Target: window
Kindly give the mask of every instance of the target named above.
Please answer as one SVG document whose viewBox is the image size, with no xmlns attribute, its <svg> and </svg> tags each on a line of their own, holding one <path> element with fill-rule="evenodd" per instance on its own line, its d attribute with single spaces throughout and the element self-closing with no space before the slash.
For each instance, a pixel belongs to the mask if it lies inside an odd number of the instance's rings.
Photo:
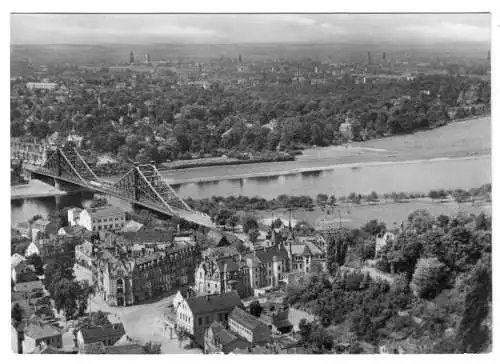
<svg viewBox="0 0 500 364">
<path fill-rule="evenodd" d="M 115 221 L 118 221 L 120 219 L 117 217 L 116 216 Z"/>
<path fill-rule="evenodd" d="M 198 319 L 198 325 L 201 326 L 202 324 L 202 319 L 200 316 Z"/>
</svg>

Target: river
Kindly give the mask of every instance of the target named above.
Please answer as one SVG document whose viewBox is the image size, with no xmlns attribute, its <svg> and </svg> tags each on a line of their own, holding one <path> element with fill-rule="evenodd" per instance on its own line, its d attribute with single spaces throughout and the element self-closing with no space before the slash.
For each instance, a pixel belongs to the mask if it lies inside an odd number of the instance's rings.
<svg viewBox="0 0 500 364">
<path fill-rule="evenodd" d="M 218 166 L 161 172 L 181 196 L 197 199 L 219 196 L 241 195 L 273 198 L 281 194 L 315 196 L 320 192 L 344 197 L 353 192 L 365 194 L 374 191 L 379 193 L 396 192 L 426 192 L 432 189 L 441 188 L 449 189 L 478 187 L 483 184 L 491 182 L 491 146 L 490 117 L 449 124 L 436 130 L 353 144 L 349 146 L 318 148 L 308 150 L 294 162 L 230 166 Z M 38 198 L 11 201 L 12 224 L 23 221 L 36 214 L 46 215 L 54 210 L 67 206 L 83 206 L 92 198 L 92 193 L 73 193 L 63 196 Z M 129 208 L 128 204 L 113 199 L 112 203 Z"/>
</svg>

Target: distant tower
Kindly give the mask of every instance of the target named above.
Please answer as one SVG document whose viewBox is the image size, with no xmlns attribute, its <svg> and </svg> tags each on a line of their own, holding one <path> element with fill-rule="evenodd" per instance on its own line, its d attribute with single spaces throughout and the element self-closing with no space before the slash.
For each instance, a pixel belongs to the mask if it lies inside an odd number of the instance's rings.
<svg viewBox="0 0 500 364">
<path fill-rule="evenodd" d="M 97 99 L 98 105 L 98 109 L 101 110 L 102 106 L 101 100 L 100 98 L 100 94 Z"/>
<path fill-rule="evenodd" d="M 316 65 L 314 69 L 314 73 L 318 73 L 318 66 Z"/>
<path fill-rule="evenodd" d="M 135 62 L 135 56 L 133 51 L 130 52 L 130 57 L 129 62 L 130 64 L 134 64 Z"/>
<path fill-rule="evenodd" d="M 300 75 L 300 64 L 297 64 L 297 77 L 301 76 Z"/>
<path fill-rule="evenodd" d="M 242 64 L 242 56 L 240 53 L 238 59 L 239 64 Z"/>
<path fill-rule="evenodd" d="M 383 57 L 382 55 L 383 61 L 383 62 L 385 65 L 387 60 L 386 57 L 386 52 L 383 52 Z"/>
<path fill-rule="evenodd" d="M 488 50 L 487 57 L 487 61 L 490 61 L 491 59 L 491 52 L 492 51 Z"/>
<path fill-rule="evenodd" d="M 371 52 L 367 52 L 367 54 L 368 64 L 371 65 L 372 63 L 372 61 Z"/>
</svg>

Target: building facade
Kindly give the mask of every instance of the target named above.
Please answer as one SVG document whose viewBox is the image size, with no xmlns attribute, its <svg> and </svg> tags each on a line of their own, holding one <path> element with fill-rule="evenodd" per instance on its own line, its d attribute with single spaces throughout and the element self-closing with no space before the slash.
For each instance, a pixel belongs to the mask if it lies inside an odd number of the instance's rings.
<svg viewBox="0 0 500 364">
<path fill-rule="evenodd" d="M 197 292 L 209 294 L 220 294 L 234 291 L 238 292 L 239 296 L 243 298 L 250 296 L 252 292 L 251 287 L 249 269 L 244 260 L 239 255 L 234 257 L 205 258 L 198 267 L 195 274 L 195 288 Z"/>
<path fill-rule="evenodd" d="M 78 220 L 78 225 L 84 226 L 88 230 L 93 232 L 106 231 L 119 231 L 125 226 L 125 212 L 121 209 L 111 206 L 106 206 L 106 207 L 84 210 L 80 212 Z"/>
<path fill-rule="evenodd" d="M 117 243 L 112 243 L 96 253 L 95 274 L 94 279 L 97 283 L 99 293 L 107 303 L 113 306 L 123 306 L 135 304 L 155 297 L 160 294 L 178 289 L 194 282 L 194 272 L 200 261 L 201 255 L 198 245 L 169 243 L 159 244 L 151 244 L 146 249 L 134 250 L 132 246 L 124 246 Z"/>
<path fill-rule="evenodd" d="M 270 342 L 271 336 L 271 331 L 268 325 L 263 322 L 256 317 L 250 314 L 239 307 L 235 307 L 229 317 L 228 324 L 230 330 L 251 343 L 266 343 Z"/>
<path fill-rule="evenodd" d="M 208 295 L 195 297 L 182 300 L 177 308 L 176 319 L 177 329 L 184 331 L 194 338 L 197 343 L 203 344 L 205 332 L 214 321 L 223 322 L 227 322 L 230 314 L 235 307 L 243 305 L 240 296 L 235 292 L 229 292 L 219 295 Z"/>
</svg>

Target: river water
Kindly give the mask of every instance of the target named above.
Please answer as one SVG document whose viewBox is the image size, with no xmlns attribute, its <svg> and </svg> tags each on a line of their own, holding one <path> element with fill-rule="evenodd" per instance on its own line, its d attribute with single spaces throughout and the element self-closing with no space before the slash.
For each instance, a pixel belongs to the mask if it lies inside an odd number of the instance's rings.
<svg viewBox="0 0 500 364">
<path fill-rule="evenodd" d="M 282 194 L 315 196 L 320 193 L 333 194 L 338 197 L 347 195 L 352 192 L 365 194 L 375 191 L 379 193 L 402 192 L 427 192 L 432 189 L 441 188 L 449 189 L 478 187 L 483 184 L 491 183 L 490 118 L 485 118 L 465 122 L 455 123 L 436 130 L 405 136 L 354 144 L 352 148 L 334 147 L 309 150 L 296 162 L 284 163 L 267 163 L 226 167 L 219 166 L 164 172 L 163 176 L 183 198 L 191 197 L 195 199 L 235 195 L 257 196 L 269 199 Z M 58 209 L 68 206 L 85 206 L 92 198 L 92 193 L 79 192 L 62 196 L 15 200 L 11 200 L 12 224 L 26 220 L 36 214 L 46 215 Z M 111 203 L 130 209 L 128 203 L 112 199 Z"/>
</svg>

